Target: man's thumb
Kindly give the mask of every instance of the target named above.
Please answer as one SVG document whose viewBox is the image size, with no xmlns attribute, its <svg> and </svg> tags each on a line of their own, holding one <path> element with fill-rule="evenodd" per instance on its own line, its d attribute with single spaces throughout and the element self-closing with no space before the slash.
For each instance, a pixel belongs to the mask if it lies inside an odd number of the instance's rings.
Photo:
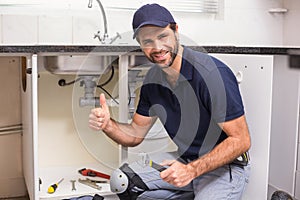
<svg viewBox="0 0 300 200">
<path fill-rule="evenodd" d="M 106 103 L 106 99 L 104 94 L 102 92 L 100 95 L 100 105 L 102 108 L 106 108 L 107 107 Z"/>
</svg>

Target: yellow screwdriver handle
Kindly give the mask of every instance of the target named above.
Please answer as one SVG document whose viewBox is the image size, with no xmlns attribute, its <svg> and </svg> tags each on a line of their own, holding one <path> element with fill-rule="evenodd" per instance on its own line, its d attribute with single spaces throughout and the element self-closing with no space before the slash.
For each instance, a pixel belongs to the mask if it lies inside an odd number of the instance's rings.
<svg viewBox="0 0 300 200">
<path fill-rule="evenodd" d="M 64 179 L 63 177 L 59 182 L 52 185 L 48 188 L 48 193 L 51 194 L 55 192 L 58 186 L 58 184 L 60 184 Z"/>
<path fill-rule="evenodd" d="M 48 189 L 48 193 L 52 194 L 53 193 L 54 193 L 58 185 L 56 184 L 51 185 Z"/>
</svg>

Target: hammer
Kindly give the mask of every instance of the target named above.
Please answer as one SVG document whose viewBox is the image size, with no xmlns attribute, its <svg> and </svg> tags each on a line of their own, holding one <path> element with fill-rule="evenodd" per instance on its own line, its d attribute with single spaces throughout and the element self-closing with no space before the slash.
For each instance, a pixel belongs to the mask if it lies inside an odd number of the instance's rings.
<svg viewBox="0 0 300 200">
<path fill-rule="evenodd" d="M 155 169 L 160 172 L 164 171 L 167 168 L 163 166 L 158 164 L 150 159 L 149 155 L 145 153 L 142 153 L 141 155 L 142 159 L 142 163 L 144 167 L 149 166 Z"/>
</svg>

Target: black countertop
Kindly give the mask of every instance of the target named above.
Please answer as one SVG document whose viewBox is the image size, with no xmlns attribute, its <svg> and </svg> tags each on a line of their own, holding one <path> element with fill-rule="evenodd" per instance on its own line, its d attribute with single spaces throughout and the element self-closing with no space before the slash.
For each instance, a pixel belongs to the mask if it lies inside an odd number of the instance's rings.
<svg viewBox="0 0 300 200">
<path fill-rule="evenodd" d="M 12 46 L 2 45 L 0 48 L 0 53 L 8 54 L 12 54 L 16 53 L 20 54 L 25 53 L 41 54 L 46 53 L 79 53 L 102 52 L 113 52 L 117 53 L 140 52 L 139 46 L 128 46 L 122 45 L 118 46 L 108 45 L 51 45 L 36 45 L 22 46 L 24 45 L 16 46 L 18 45 Z M 300 47 L 248 47 L 226 46 L 188 46 L 193 49 L 204 52 L 211 53 L 234 54 L 249 54 L 272 55 L 286 55 L 292 53 L 290 52 L 300 54 Z"/>
</svg>

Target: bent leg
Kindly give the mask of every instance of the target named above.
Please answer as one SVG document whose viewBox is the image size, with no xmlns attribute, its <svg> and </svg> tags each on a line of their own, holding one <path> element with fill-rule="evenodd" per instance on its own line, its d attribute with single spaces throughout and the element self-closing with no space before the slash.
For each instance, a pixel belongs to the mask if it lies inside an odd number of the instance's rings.
<svg viewBox="0 0 300 200">
<path fill-rule="evenodd" d="M 195 195 L 195 200 L 225 200 L 223 199 L 230 200 L 240 200 L 247 184 L 249 176 L 250 166 L 241 167 L 233 165 L 226 165 L 211 172 L 205 174 L 195 179 L 194 179 L 193 183 Z M 230 167 L 231 169 L 231 175 L 230 172 Z"/>
<path fill-rule="evenodd" d="M 171 190 L 167 190 L 162 189 L 158 190 L 154 190 L 146 191 L 140 195 L 138 196 L 137 200 L 168 200 L 172 199 L 177 200 L 190 200 L 194 199 L 194 195 L 193 191 L 189 191 Z"/>
<path fill-rule="evenodd" d="M 194 196 L 192 184 L 190 184 L 182 188 L 176 187 L 164 181 L 160 177 L 160 172 L 148 166 L 144 166 L 142 162 L 138 161 L 130 164 L 129 166 L 135 173 L 139 175 L 139 176 L 147 186 L 150 190 L 144 191 L 140 196 L 139 194 L 138 199 L 193 199 Z M 156 155 L 151 156 L 151 158 L 154 162 L 159 163 L 166 159 L 178 159 L 177 154 L 175 153 L 161 153 Z"/>
</svg>

